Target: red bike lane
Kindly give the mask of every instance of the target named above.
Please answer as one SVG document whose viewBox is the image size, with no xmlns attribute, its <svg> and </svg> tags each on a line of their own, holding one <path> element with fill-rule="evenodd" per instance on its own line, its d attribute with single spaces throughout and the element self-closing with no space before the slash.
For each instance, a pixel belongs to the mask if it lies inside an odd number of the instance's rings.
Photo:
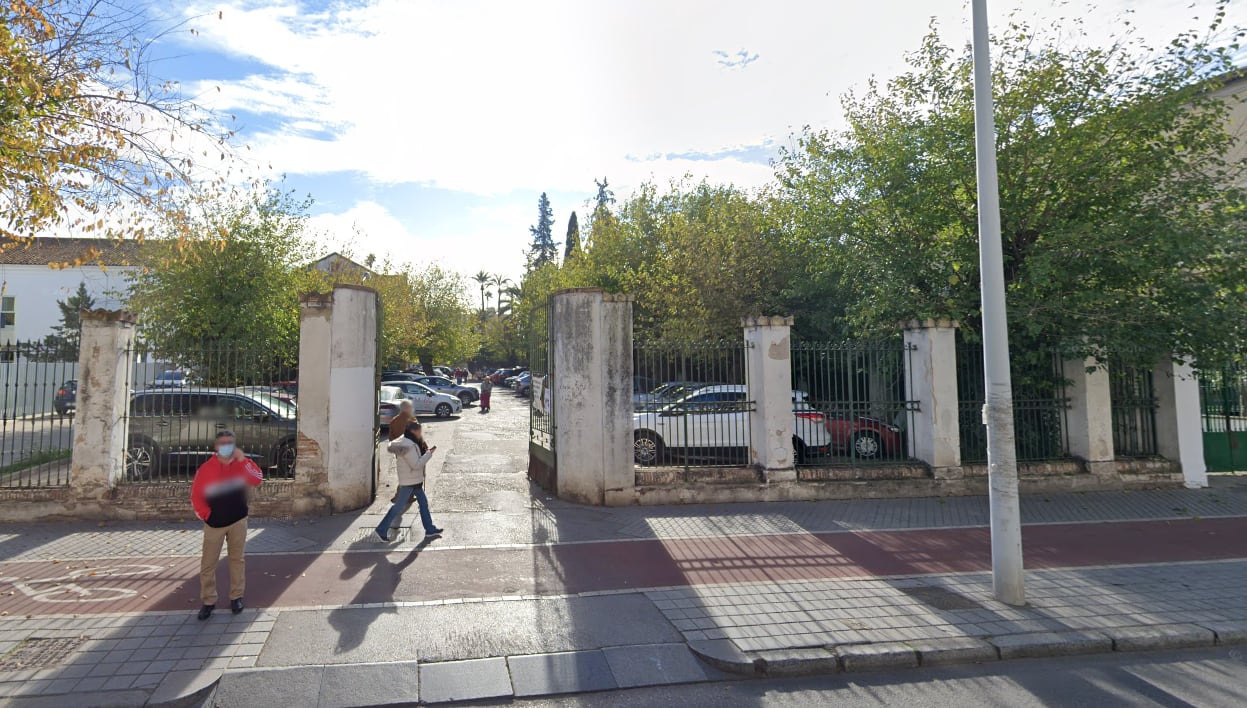
<svg viewBox="0 0 1247 708">
<path fill-rule="evenodd" d="M 558 594 L 673 586 L 795 580 L 843 579 L 985 571 L 990 569 L 990 540 L 987 528 L 742 536 L 685 539 L 611 541 L 518 548 L 367 550 L 341 552 L 251 555 L 248 559 L 248 604 L 253 607 L 339 606 L 383 602 Z M 86 561 L 0 562 L 0 612 L 5 616 L 114 613 L 194 609 L 198 604 L 198 559 L 185 557 L 139 557 Z M 1024 551 L 1028 570 L 1247 558 L 1247 516 L 1217 519 L 1024 526 Z M 224 562 L 220 566 L 221 587 L 226 588 Z"/>
</svg>

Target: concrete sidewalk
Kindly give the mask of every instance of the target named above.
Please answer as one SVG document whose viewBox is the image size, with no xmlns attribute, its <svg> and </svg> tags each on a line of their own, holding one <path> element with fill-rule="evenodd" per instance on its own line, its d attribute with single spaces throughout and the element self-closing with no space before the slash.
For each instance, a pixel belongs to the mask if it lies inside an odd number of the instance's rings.
<svg viewBox="0 0 1247 708">
<path fill-rule="evenodd" d="M 382 487 L 376 504 L 361 513 L 308 521 L 252 520 L 249 577 L 254 593 L 264 588 L 273 602 L 233 617 L 224 611 L 203 624 L 194 619 L 196 581 L 191 571 L 201 543 L 196 523 L 6 526 L 0 539 L 0 700 L 13 705 L 173 705 L 195 700 L 216 705 L 377 705 L 536 695 L 713 680 L 745 675 L 849 671 L 1078 652 L 1207 645 L 1247 640 L 1247 542 L 1221 535 L 1247 517 L 1247 479 L 1221 477 L 1213 489 L 1065 495 L 1024 499 L 1030 558 L 1045 569 L 1028 571 L 1029 606 L 1013 609 L 991 600 L 989 576 L 980 570 L 947 572 L 959 554 L 978 569 L 988 505 L 981 497 L 610 509 L 576 507 L 547 499 L 524 480 L 527 424 L 523 409 L 503 394 L 488 417 L 469 411 L 459 420 L 429 422 L 425 431 L 442 452 L 428 473 L 434 517 L 447 536 L 429 545 L 411 533 L 393 545 L 368 541 L 392 490 Z M 1121 547 L 1137 527 L 1166 561 L 1202 558 L 1200 544 L 1242 549 L 1197 562 L 1139 563 L 1140 549 Z M 642 582 L 656 552 L 684 584 Z M 136 606 L 186 607 L 176 611 L 117 611 Z M 507 592 L 503 586 L 530 587 L 540 575 L 542 591 Z M 1094 550 L 1110 561 L 1094 566 L 1085 561 Z"/>
</svg>

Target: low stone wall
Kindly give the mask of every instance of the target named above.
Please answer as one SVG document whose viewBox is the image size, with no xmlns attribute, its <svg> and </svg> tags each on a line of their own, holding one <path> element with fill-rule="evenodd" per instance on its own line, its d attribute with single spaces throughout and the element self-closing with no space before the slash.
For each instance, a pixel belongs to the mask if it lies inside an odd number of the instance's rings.
<svg viewBox="0 0 1247 708">
<path fill-rule="evenodd" d="M 107 521 L 160 520 L 176 521 L 193 518 L 194 514 L 190 501 L 191 482 L 167 482 L 163 483 L 118 485 L 99 498 L 77 496 L 71 487 L 0 490 L 0 521 L 11 523 L 39 521 L 91 520 Z M 252 491 L 250 509 L 253 516 L 280 517 L 326 515 L 330 513 L 329 501 L 312 485 L 292 480 L 267 480 L 263 485 Z"/>
<path fill-rule="evenodd" d="M 754 468 L 641 468 L 636 471 L 636 486 L 631 489 L 607 490 L 608 506 L 852 499 L 905 498 L 984 495 L 988 492 L 987 465 L 966 465 L 958 476 L 936 479 L 929 468 L 922 465 L 801 468 L 796 481 L 763 483 Z M 1093 474 L 1080 459 L 1019 464 L 1019 486 L 1022 494 L 1049 494 L 1067 492 L 1182 487 L 1183 477 L 1180 466 L 1168 459 L 1118 460 L 1109 468 L 1099 464 Z"/>
</svg>

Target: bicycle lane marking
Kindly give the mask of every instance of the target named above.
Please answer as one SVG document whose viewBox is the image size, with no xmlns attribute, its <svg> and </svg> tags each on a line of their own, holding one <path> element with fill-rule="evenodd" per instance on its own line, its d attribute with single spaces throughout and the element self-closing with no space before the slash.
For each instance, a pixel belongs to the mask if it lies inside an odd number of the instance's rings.
<svg viewBox="0 0 1247 708">
<path fill-rule="evenodd" d="M 249 558 L 247 600 L 250 607 L 332 607 L 396 601 L 538 596 L 682 586 L 794 580 L 845 579 L 985 571 L 990 568 L 990 545 L 986 529 L 954 529 L 938 531 L 739 536 L 695 540 L 623 541 L 517 549 L 471 549 L 426 553 L 399 549 L 388 553 L 361 551 L 258 556 Z M 0 562 L 0 610 L 10 615 L 192 610 L 199 604 L 198 559 L 153 557 L 89 563 Z M 1093 530 L 1084 525 L 1035 527 L 1024 531 L 1028 566 L 1033 569 L 1247 558 L 1247 548 L 1237 541 L 1247 534 L 1247 518 L 1194 521 L 1110 523 Z M 160 570 L 123 575 L 124 567 L 158 566 Z M 218 587 L 227 588 L 225 562 L 218 565 Z M 32 593 L 15 586 L 12 579 L 36 590 Z M 61 592 L 39 591 L 60 583 Z"/>
</svg>

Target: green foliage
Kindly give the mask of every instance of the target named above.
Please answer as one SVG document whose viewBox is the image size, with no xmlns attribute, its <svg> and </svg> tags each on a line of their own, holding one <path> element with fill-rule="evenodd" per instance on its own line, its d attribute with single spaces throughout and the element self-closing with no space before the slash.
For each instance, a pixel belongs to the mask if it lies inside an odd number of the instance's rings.
<svg viewBox="0 0 1247 708">
<path fill-rule="evenodd" d="M 272 185 L 251 194 L 245 202 L 218 202 L 193 221 L 165 224 L 166 237 L 149 240 L 144 246 L 142 270 L 133 278 L 129 305 L 139 316 L 140 337 L 158 356 L 193 370 L 216 366 L 221 351 L 231 348 L 264 353 L 273 361 L 288 365 L 296 362 L 299 336 L 298 293 L 309 281 L 306 266 L 311 247 L 303 235 L 310 200 L 300 200 Z"/>
<path fill-rule="evenodd" d="M 95 308 L 95 302 L 87 290 L 84 282 L 79 285 L 75 293 L 63 301 L 56 301 L 61 314 L 60 323 L 53 327 L 53 333 L 45 337 L 43 344 L 43 351 L 57 360 L 64 361 L 77 361 L 79 357 L 80 331 L 81 327 L 80 311 Z"/>
<path fill-rule="evenodd" d="M 556 262 L 558 251 L 558 245 L 554 240 L 552 234 L 554 222 L 552 209 L 547 194 L 543 192 L 540 197 L 538 207 L 539 214 L 537 224 L 529 228 L 533 240 L 528 255 L 528 266 L 530 270 L 552 263 Z"/>
<path fill-rule="evenodd" d="M 578 218 L 576 212 L 572 211 L 569 219 L 565 243 L 564 262 L 568 261 L 580 252 L 580 240 Z"/>
<path fill-rule="evenodd" d="M 1016 21 L 994 37 L 993 48 L 1003 241 L 1011 336 L 1015 354 L 1059 341 L 1085 352 L 1100 346 L 1148 359 L 1168 350 L 1218 359 L 1247 334 L 1245 272 L 1243 162 L 1231 158 L 1236 138 L 1227 132 L 1229 105 L 1215 92 L 1232 66 L 1233 44 L 1213 45 L 1219 25 L 1208 34 L 1182 33 L 1164 51 L 1152 51 L 1126 31 L 1101 48 L 1069 43 L 1068 32 L 1076 20 L 1038 29 Z M 968 46 L 959 50 L 944 44 L 933 30 L 909 59 L 910 70 L 883 86 L 872 81 L 864 93 L 844 99 L 848 128 L 842 132 L 806 130 L 796 148 L 783 154 L 778 171 L 795 238 L 810 247 L 812 279 L 798 285 L 803 300 L 834 303 L 828 324 L 860 332 L 891 332 L 909 318 L 948 317 L 960 320 L 969 340 L 976 339 L 980 316 L 971 58 Z"/>
<path fill-rule="evenodd" d="M 471 308 L 464 295 L 465 283 L 461 275 L 433 264 L 421 270 L 411 270 L 405 274 L 412 290 L 414 306 L 422 313 L 427 324 L 414 348 L 416 356 L 413 358 L 427 368 L 440 363 L 455 364 L 469 360 L 479 349 L 480 339 L 473 325 Z"/>
</svg>

